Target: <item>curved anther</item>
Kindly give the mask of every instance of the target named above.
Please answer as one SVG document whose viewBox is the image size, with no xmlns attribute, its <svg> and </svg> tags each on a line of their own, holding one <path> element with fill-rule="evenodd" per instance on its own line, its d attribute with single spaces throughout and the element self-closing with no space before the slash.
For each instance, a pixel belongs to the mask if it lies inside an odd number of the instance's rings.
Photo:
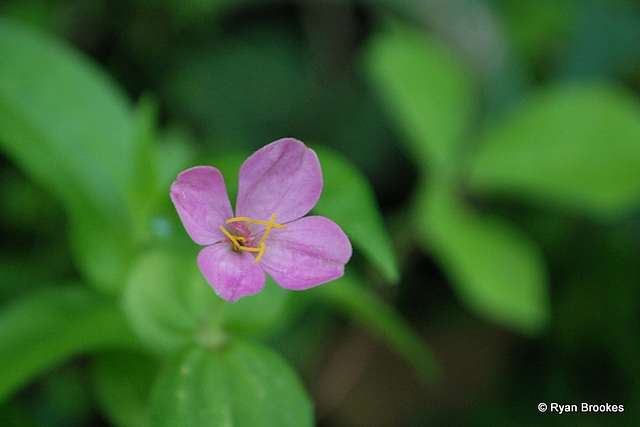
<svg viewBox="0 0 640 427">
<path fill-rule="evenodd" d="M 274 222 L 276 216 L 274 213 L 269 221 L 253 220 L 247 217 L 235 217 L 226 221 L 227 225 L 232 222 L 247 222 L 250 224 L 259 224 L 266 225 L 267 227 L 262 238 L 259 243 L 261 247 L 257 248 L 244 246 L 242 243 L 246 242 L 246 238 L 241 236 L 234 236 L 221 225 L 220 228 L 223 232 L 232 242 L 236 250 L 240 250 L 252 252 L 258 252 L 258 255 L 254 261 L 255 264 L 261 259 L 266 250 L 265 242 L 272 228 L 286 228 L 286 225 L 278 224 Z"/>
</svg>

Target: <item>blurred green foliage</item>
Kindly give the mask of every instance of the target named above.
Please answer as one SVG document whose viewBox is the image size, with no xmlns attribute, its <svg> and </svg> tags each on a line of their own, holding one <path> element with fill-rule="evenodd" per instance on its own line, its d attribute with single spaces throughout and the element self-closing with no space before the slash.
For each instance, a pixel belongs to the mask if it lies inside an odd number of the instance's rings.
<svg viewBox="0 0 640 427">
<path fill-rule="evenodd" d="M 625 405 L 623 414 L 580 414 L 580 422 L 592 425 L 630 424 L 640 416 L 639 320 L 640 306 L 640 8 L 635 1 L 507 0 L 300 2 L 221 0 L 146 0 L 141 2 L 9 0 L 0 5 L 0 418 L 7 425 L 250 425 L 512 425 L 567 424 L 579 415 L 538 413 L 538 403 Z M 220 168 L 233 200 L 239 165 L 254 149 L 285 136 L 297 137 L 318 151 L 326 188 L 314 212 L 334 219 L 350 235 L 355 251 L 344 278 L 300 294 L 283 290 L 270 280 L 262 293 L 231 304 L 216 298 L 194 262 L 199 248 L 186 235 L 169 200 L 168 187 L 179 171 L 200 163 Z"/>
</svg>

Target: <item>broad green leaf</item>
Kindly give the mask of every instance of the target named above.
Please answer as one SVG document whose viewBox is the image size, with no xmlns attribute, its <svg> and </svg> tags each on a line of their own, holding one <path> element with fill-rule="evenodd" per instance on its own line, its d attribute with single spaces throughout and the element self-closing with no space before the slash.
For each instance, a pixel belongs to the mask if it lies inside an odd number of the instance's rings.
<svg viewBox="0 0 640 427">
<path fill-rule="evenodd" d="M 122 427 L 151 427 L 148 408 L 148 401 L 152 385 L 157 375 L 159 368 L 158 364 L 148 356 L 139 353 L 123 352 L 106 352 L 96 357 L 92 366 L 92 377 L 95 397 L 100 408 L 113 424 Z"/>
<path fill-rule="evenodd" d="M 363 285 L 358 277 L 351 274 L 345 274 L 345 276 L 330 284 L 319 287 L 311 291 L 328 302 L 331 306 L 341 311 L 348 317 L 360 323 L 373 334 L 377 336 L 387 345 L 401 356 L 420 376 L 426 382 L 432 381 L 440 375 L 440 367 L 434 356 L 415 330 L 405 320 L 370 289 Z"/>
<path fill-rule="evenodd" d="M 623 214 L 640 203 L 640 105 L 634 96 L 620 88 L 604 84 L 582 83 L 549 88 L 535 95 L 516 111 L 495 125 L 483 138 L 469 178 L 471 188 L 482 192 L 505 194 L 593 215 L 598 218 L 611 218 Z"/>
<path fill-rule="evenodd" d="M 397 263 L 391 239 L 386 227 L 372 188 L 362 173 L 353 165 L 336 153 L 328 149 L 320 147 L 314 147 L 319 157 L 323 171 L 324 187 L 321 197 L 313 212 L 326 216 L 333 220 L 342 227 L 354 244 L 385 276 L 387 280 L 393 283 L 397 282 L 399 275 Z"/>
<path fill-rule="evenodd" d="M 455 166 L 458 148 L 465 133 L 469 131 L 469 126 L 475 109 L 476 99 L 469 74 L 461 62 L 450 52 L 431 38 L 412 29 L 396 24 L 388 31 L 375 36 L 370 41 L 365 54 L 365 70 L 373 86 L 380 94 L 390 114 L 406 137 L 410 153 L 416 157 L 416 162 L 420 167 L 443 168 L 451 172 Z"/>
<path fill-rule="evenodd" d="M 6 303 L 0 312 L 0 364 L 3 368 L 0 377 L 0 402 L 31 380 L 65 360 L 76 355 L 100 349 L 121 348 L 140 348 L 139 344 L 129 329 L 115 303 L 85 288 L 73 286 L 52 287 L 32 292 Z"/>
<path fill-rule="evenodd" d="M 244 298 L 233 304 L 220 299 L 204 278 L 197 266 L 196 257 L 197 250 L 186 254 L 178 254 L 164 250 L 156 249 L 142 255 L 133 265 L 123 297 L 123 307 L 133 329 L 146 344 L 159 351 L 176 351 L 193 342 L 198 342 L 203 345 L 213 345 L 224 340 L 229 333 L 256 336 L 264 333 L 282 319 L 290 293 L 279 287 L 270 278 L 264 290 L 255 295 Z"/>
<path fill-rule="evenodd" d="M 230 334 L 240 334 L 244 336 L 258 337 L 264 334 L 268 334 L 271 330 L 287 318 L 288 310 L 288 302 L 291 296 L 291 291 L 282 288 L 275 283 L 272 278 L 267 275 L 267 282 L 264 289 L 260 293 L 243 298 L 234 303 L 224 303 L 223 314 L 223 329 Z"/>
<path fill-rule="evenodd" d="M 197 269 L 196 260 L 196 253 L 176 254 L 160 249 L 141 254 L 132 266 L 123 295 L 123 308 L 131 326 L 143 342 L 153 349 L 160 351 L 175 351 L 196 340 L 200 328 L 205 328 L 208 323 L 203 317 L 208 316 L 210 323 L 221 322 L 216 315 L 220 304 L 218 298 Z M 210 332 L 219 332 L 219 328 Z"/>
<path fill-rule="evenodd" d="M 63 201 L 72 219 L 73 240 L 79 260 L 79 266 L 92 282 L 97 283 L 105 290 L 112 290 L 123 274 L 131 249 L 132 218 L 134 214 L 137 151 L 131 107 L 123 95 L 101 71 L 71 50 L 45 35 L 4 19 L 0 19 L 0 146 L 29 177 L 50 191 Z M 102 231 L 96 236 L 92 231 L 98 229 Z M 106 267 L 98 261 L 106 259 Z"/>
<path fill-rule="evenodd" d="M 423 196 L 418 202 L 416 214 L 425 248 L 432 252 L 450 278 L 453 286 L 462 300 L 481 315 L 495 322 L 525 333 L 537 333 L 547 325 L 550 319 L 550 311 L 545 263 L 539 249 L 530 239 L 514 226 L 496 217 L 481 216 L 460 203 L 446 187 L 442 186 Z"/>
<path fill-rule="evenodd" d="M 313 412 L 312 405 L 299 379 L 288 364 L 276 354 L 263 347 L 241 342 L 231 341 L 218 348 L 212 350 L 199 347 L 190 348 L 169 365 L 154 387 L 151 402 L 151 415 L 154 426 L 198 426 L 275 427 L 301 427 L 313 425 Z"/>
</svg>

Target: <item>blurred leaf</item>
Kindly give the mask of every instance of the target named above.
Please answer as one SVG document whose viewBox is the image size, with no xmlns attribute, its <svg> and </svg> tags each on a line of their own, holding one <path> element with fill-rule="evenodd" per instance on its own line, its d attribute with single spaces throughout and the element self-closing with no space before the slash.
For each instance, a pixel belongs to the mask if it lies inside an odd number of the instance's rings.
<svg viewBox="0 0 640 427">
<path fill-rule="evenodd" d="M 165 128 L 161 136 L 161 141 L 157 148 L 158 164 L 158 169 L 160 188 L 168 188 L 180 172 L 194 165 L 193 161 L 195 153 L 195 142 L 188 131 L 184 129 L 176 127 Z"/>
<path fill-rule="evenodd" d="M 322 195 L 313 212 L 329 217 L 341 226 L 353 242 L 363 253 L 373 265 L 379 268 L 389 282 L 396 283 L 399 278 L 398 268 L 392 242 L 386 227 L 372 188 L 362 173 L 353 165 L 336 153 L 323 147 L 314 147 L 319 157 L 323 171 L 324 187 Z"/>
<path fill-rule="evenodd" d="M 622 214 L 640 202 L 640 106 L 632 95 L 619 88 L 602 84 L 580 84 L 555 87 L 538 94 L 510 116 L 493 127 L 484 137 L 470 175 L 470 185 L 477 190 L 501 193 L 588 213 L 598 218 L 611 218 Z"/>
<path fill-rule="evenodd" d="M 175 351 L 195 340 L 204 316 L 215 314 L 219 299 L 204 280 L 197 268 L 195 254 L 174 254 L 161 250 L 153 250 L 140 256 L 132 266 L 123 296 L 123 308 L 132 328 L 145 343 L 155 350 L 164 351 Z"/>
<path fill-rule="evenodd" d="M 499 2 L 504 16 L 501 22 L 509 33 L 509 37 L 517 51 L 522 53 L 534 65 L 540 63 L 547 65 L 550 53 L 562 45 L 557 41 L 564 38 L 574 25 L 579 5 L 571 0 L 540 0 L 533 2 L 507 1 Z"/>
<path fill-rule="evenodd" d="M 398 353 L 420 376 L 425 381 L 432 381 L 440 375 L 440 368 L 437 361 L 422 339 L 403 318 L 383 301 L 371 290 L 362 284 L 358 278 L 351 274 L 345 274 L 345 276 L 331 283 L 312 290 L 320 297 L 324 299 L 333 307 L 343 312 L 346 316 L 355 320 L 372 333 L 377 336 L 387 345 Z"/>
<path fill-rule="evenodd" d="M 121 313 L 113 302 L 85 288 L 69 286 L 57 288 L 48 288 L 36 291 L 5 304 L 0 314 L 0 366 L 4 367 L 0 380 L 0 401 L 34 378 L 66 359 L 78 354 L 98 349 L 115 348 L 137 348 L 139 345 L 125 323 Z"/>
<path fill-rule="evenodd" d="M 59 233 L 59 220 L 64 217 L 58 206 L 43 189 L 12 168 L 3 168 L 0 172 L 0 182 L 2 182 L 2 191 L 0 191 L 0 206 L 2 206 L 2 215 L 0 221 L 1 226 L 24 232 L 47 232 L 52 229 Z"/>
<path fill-rule="evenodd" d="M 159 107 L 155 99 L 148 95 L 144 95 L 139 100 L 136 106 L 135 117 L 135 144 L 136 152 L 133 153 L 135 162 L 134 182 L 130 189 L 133 206 L 132 215 L 135 222 L 134 228 L 137 232 L 144 233 L 148 231 L 148 227 L 151 220 L 152 209 L 157 205 L 160 198 L 162 202 L 166 204 L 166 188 L 161 187 L 159 153 L 157 146 L 158 137 L 156 133 L 158 123 Z M 137 236 L 141 240 L 145 235 Z"/>
<path fill-rule="evenodd" d="M 215 167 L 222 173 L 230 200 L 233 207 L 235 204 L 239 180 L 239 170 L 244 161 L 252 154 L 251 152 L 239 151 L 232 151 L 234 152 L 220 154 L 210 157 L 205 158 L 204 164 L 210 165 Z"/>
<path fill-rule="evenodd" d="M 37 284 L 44 279 L 43 272 L 36 269 L 30 268 L 31 266 L 28 262 L 23 259 L 12 257 L 6 259 L 4 252 L 0 258 L 0 289 L 0 301 L 4 301 L 8 298 L 19 294 L 31 289 Z"/>
<path fill-rule="evenodd" d="M 239 8 L 246 7 L 248 4 L 253 5 L 264 2 L 266 0 L 142 0 L 143 3 L 148 3 L 153 7 L 161 6 L 170 14 L 166 16 L 176 21 L 180 26 L 195 26 L 199 24 L 203 24 L 203 20 L 207 23 L 215 22 L 217 15 L 231 8 Z"/>
<path fill-rule="evenodd" d="M 66 425 L 73 426 L 89 425 L 94 415 L 91 395 L 87 383 L 84 379 L 85 372 L 81 364 L 74 364 L 69 362 L 47 372 L 43 375 L 23 393 L 17 395 L 19 403 L 22 397 L 22 403 L 29 408 L 29 412 L 44 425 L 59 426 Z M 3 418 L 3 427 L 5 426 Z"/>
<path fill-rule="evenodd" d="M 104 414 L 108 416 L 111 422 L 115 425 L 125 427 L 144 427 L 151 426 L 148 408 L 148 400 L 152 384 L 158 371 L 157 363 L 148 357 L 141 354 L 131 353 L 120 353 L 111 352 L 98 355 L 93 365 L 93 380 L 96 398 Z"/>
<path fill-rule="evenodd" d="M 176 351 L 194 341 L 207 345 L 226 340 L 225 335 L 230 333 L 254 336 L 264 333 L 283 317 L 283 312 L 290 293 L 279 287 L 269 278 L 265 289 L 258 294 L 241 300 L 235 303 L 229 303 L 219 298 L 198 269 L 196 261 L 196 252 L 185 254 L 177 254 L 161 250 L 154 250 L 141 256 L 132 267 L 123 299 L 123 305 L 132 327 L 144 342 L 154 349 L 161 351 Z"/>
<path fill-rule="evenodd" d="M 120 208 L 111 215 L 123 216 L 122 206 L 127 206 L 124 196 L 125 191 L 131 184 L 134 171 L 133 165 L 132 124 L 129 105 L 123 95 L 112 84 L 103 73 L 74 52 L 41 34 L 3 19 L 0 28 L 0 104 L 3 113 L 1 125 L 3 146 L 23 168 L 67 202 L 74 205 L 80 200 L 93 203 L 95 208 Z"/>
<path fill-rule="evenodd" d="M 79 266 L 93 282 L 100 284 L 104 290 L 113 290 L 122 276 L 131 250 L 131 220 L 134 215 L 133 191 L 136 181 L 136 147 L 133 137 L 133 121 L 130 106 L 123 95 L 102 72 L 69 49 L 46 36 L 6 20 L 0 20 L 0 145 L 28 176 L 51 191 L 65 203 L 72 220 L 73 240 L 79 260 Z"/>
<path fill-rule="evenodd" d="M 2 417 L 3 426 L 10 427 L 43 427 L 42 423 L 37 422 L 34 418 L 32 413 L 24 408 L 24 405 L 21 405 L 18 399 L 6 401 L 0 408 L 0 413 Z"/>
<path fill-rule="evenodd" d="M 486 318 L 519 331 L 527 333 L 536 333 L 546 327 L 550 319 L 550 309 L 545 264 L 539 248 L 514 226 L 496 217 L 479 216 L 453 198 L 453 194 L 444 186 L 434 188 L 431 193 L 425 194 L 419 199 L 416 214 L 427 250 L 432 252 L 449 276 L 460 298 L 470 307 Z"/>
<path fill-rule="evenodd" d="M 239 342 L 232 341 L 219 348 L 210 350 L 198 347 L 190 348 L 170 364 L 154 387 L 151 403 L 151 413 L 154 426 L 201 426 L 276 427 L 285 426 L 300 427 L 313 425 L 313 412 L 312 405 L 300 381 L 287 363 L 266 348 Z"/>
<path fill-rule="evenodd" d="M 123 229 L 115 230 L 115 225 L 111 224 L 106 211 L 100 213 L 88 212 L 81 208 L 71 211 L 70 218 L 71 228 L 69 232 L 76 264 L 86 276 L 88 282 L 107 294 L 115 294 L 121 290 L 128 265 L 132 257 L 133 249 L 130 235 Z"/>
<path fill-rule="evenodd" d="M 165 106 L 171 114 L 192 123 L 206 134 L 213 134 L 218 139 L 233 141 L 236 146 L 245 149 L 251 146 L 251 141 L 263 141 L 266 135 L 284 135 L 300 127 L 300 122 L 309 120 L 314 104 L 309 102 L 308 80 L 309 76 L 302 51 L 302 41 L 292 26 L 283 26 L 266 19 L 251 20 L 247 16 L 244 23 L 233 35 L 228 34 L 223 44 L 215 37 L 201 43 L 175 44 L 176 49 L 167 53 L 172 59 L 172 66 L 163 73 L 161 90 L 166 101 Z"/>
<path fill-rule="evenodd" d="M 271 277 L 267 275 L 267 282 L 265 287 L 260 293 L 241 299 L 234 303 L 224 303 L 223 316 L 223 320 L 224 330 L 230 333 L 255 337 L 267 333 L 275 327 L 279 322 L 283 321 L 286 317 L 288 307 L 287 303 L 290 299 L 291 291 L 282 288 L 275 283 Z M 214 291 L 207 285 L 210 291 Z"/>
<path fill-rule="evenodd" d="M 458 145 L 469 128 L 476 102 L 470 77 L 461 62 L 442 46 L 426 35 L 409 28 L 404 28 L 399 24 L 395 24 L 391 30 L 373 37 L 365 53 L 365 63 L 366 71 L 374 87 L 378 90 L 390 113 L 406 136 L 406 140 L 412 155 L 416 156 L 416 165 L 445 168 L 450 171 L 455 167 Z"/>
</svg>

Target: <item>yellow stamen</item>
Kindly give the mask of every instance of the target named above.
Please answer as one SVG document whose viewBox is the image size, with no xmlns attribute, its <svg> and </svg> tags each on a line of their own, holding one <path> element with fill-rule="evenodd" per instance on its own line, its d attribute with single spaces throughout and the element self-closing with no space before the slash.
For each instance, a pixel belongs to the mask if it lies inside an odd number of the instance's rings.
<svg viewBox="0 0 640 427">
<path fill-rule="evenodd" d="M 274 223 L 273 221 L 275 218 L 275 214 L 273 214 L 271 219 L 269 222 L 260 220 L 251 220 L 250 218 L 246 217 L 235 217 L 230 219 L 226 221 L 227 224 L 233 222 L 249 222 L 249 225 L 256 223 L 265 225 L 278 228 L 286 228 L 286 226 L 284 225 Z"/>
<path fill-rule="evenodd" d="M 235 217 L 226 221 L 227 225 L 232 222 L 248 222 L 249 225 L 257 223 L 258 224 L 266 225 L 267 227 L 261 240 L 259 248 L 248 247 L 240 244 L 246 242 L 246 238 L 241 236 L 234 236 L 230 233 L 222 226 L 219 227 L 232 242 L 235 248 L 234 249 L 252 252 L 258 252 L 258 255 L 254 261 L 254 264 L 258 262 L 266 251 L 265 241 L 273 227 L 280 228 L 286 228 L 285 225 L 274 223 L 275 217 L 274 213 L 269 221 L 253 220 L 247 217 Z"/>
<path fill-rule="evenodd" d="M 250 222 L 251 224 L 252 220 L 250 218 L 246 217 L 235 217 L 226 221 L 227 225 L 228 224 L 232 222 L 242 221 L 243 222 Z"/>
<path fill-rule="evenodd" d="M 220 228 L 227 237 L 231 240 L 235 247 L 235 248 L 239 250 L 243 248 L 241 246 L 234 236 L 229 233 L 223 226 L 220 226 Z"/>
</svg>

